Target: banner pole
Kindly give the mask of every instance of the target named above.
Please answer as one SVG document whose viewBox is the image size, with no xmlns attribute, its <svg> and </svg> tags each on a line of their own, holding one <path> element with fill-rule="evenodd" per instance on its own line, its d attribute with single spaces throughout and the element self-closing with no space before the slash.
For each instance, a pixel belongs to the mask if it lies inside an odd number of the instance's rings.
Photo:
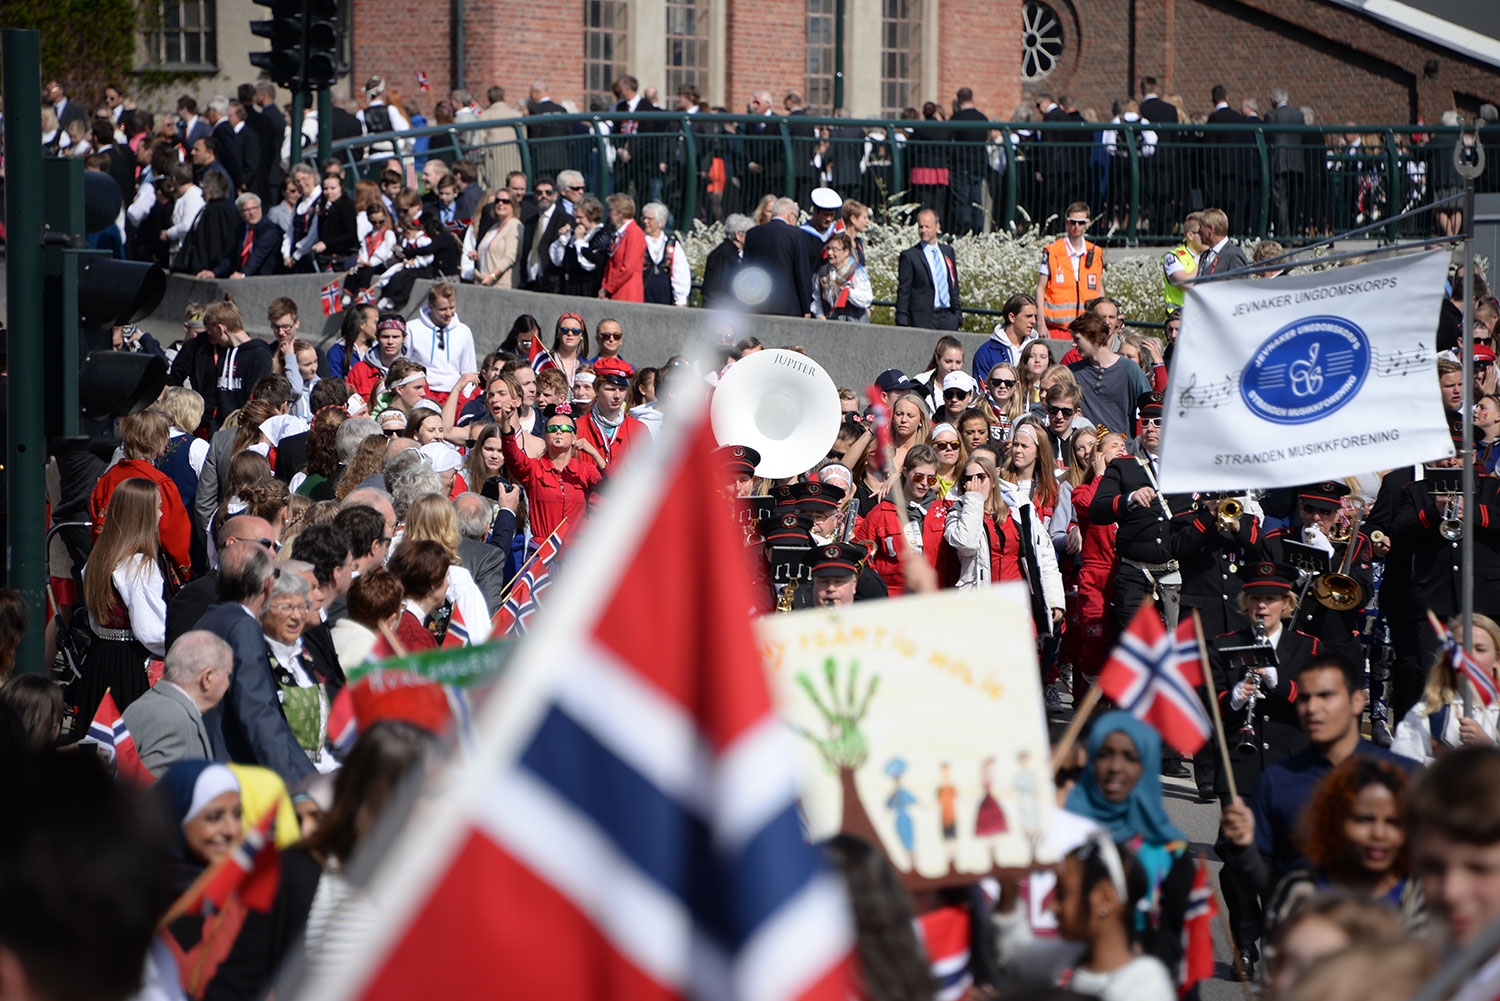
<svg viewBox="0 0 1500 1001">
<path fill-rule="evenodd" d="M 1238 799 L 1238 792 L 1235 778 L 1232 769 L 1228 746 L 1212 675 L 1211 667 L 1200 617 L 1198 611 L 1194 608 L 1192 616 L 1199 654 L 1208 695 L 1208 700 L 1232 802 Z"/>
<path fill-rule="evenodd" d="M 1474 390 L 1473 367 L 1474 274 L 1475 262 L 1473 239 L 1474 227 L 1474 172 L 1460 172 L 1464 174 L 1463 222 L 1464 228 L 1464 270 L 1462 347 L 1463 393 L 1461 412 L 1462 432 L 1462 496 L 1460 554 L 1461 643 L 1466 650 L 1473 647 L 1474 585 L 1474 522 L 1473 513 L 1476 485 L 1474 464 L 1473 429 Z M 1456 160 L 1460 159 L 1463 136 L 1461 132 L 1454 154 Z M 1476 129 L 1475 142 L 1479 141 Z"/>
</svg>

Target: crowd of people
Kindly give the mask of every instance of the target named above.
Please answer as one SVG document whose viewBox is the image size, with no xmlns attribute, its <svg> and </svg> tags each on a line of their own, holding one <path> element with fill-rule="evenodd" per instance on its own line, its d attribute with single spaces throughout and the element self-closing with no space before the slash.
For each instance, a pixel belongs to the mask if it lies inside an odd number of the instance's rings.
<svg viewBox="0 0 1500 1001">
<path fill-rule="evenodd" d="M 633 288 L 676 301 L 680 255 L 652 201 L 638 224 L 630 194 L 607 199 L 614 240 L 598 240 L 604 210 L 568 167 L 533 186 L 513 172 L 468 255 L 445 220 L 460 216 L 460 170 L 434 174 L 435 206 L 383 168 L 367 201 L 345 195 L 339 170 L 296 165 L 289 179 L 315 214 L 302 238 L 272 253 L 287 268 L 327 257 L 347 274 L 341 335 L 326 349 L 305 336 L 292 299 L 270 304 L 271 342 L 252 337 L 232 300 L 190 306 L 174 345 L 122 327 L 119 342 L 170 356 L 170 385 L 149 409 L 119 419 L 120 450 L 109 464 L 60 470 L 56 509 L 86 508 L 90 529 L 64 538 L 49 584 L 59 601 L 44 627 L 61 671 L 10 673 L 26 607 L 9 592 L 0 605 L 0 795 L 27 822 L 0 827 L 0 977 L 20 976 L 52 999 L 134 997 L 145 966 L 153 997 L 260 998 L 285 958 L 302 949 L 313 966 L 357 953 L 382 904 L 347 864 L 410 772 L 434 782 L 452 735 L 393 709 L 345 745 L 331 721 L 350 674 L 375 658 L 490 640 L 513 578 L 549 540 L 567 554 L 622 467 L 680 418 L 695 390 L 766 347 L 755 336 L 718 344 L 715 358 L 639 358 L 621 321 L 518 315 L 507 332 L 470 330 L 451 282 L 432 283 L 414 310 L 377 253 L 394 241 L 361 223 L 420 222 L 422 258 L 471 263 L 477 282 L 518 284 L 517 266 L 581 295 Z M 765 480 L 754 442 L 726 441 L 713 457 L 725 511 L 746 529 L 744 572 L 759 614 L 1022 581 L 1031 603 L 1034 641 L 1049 713 L 1060 722 L 1082 703 L 1121 632 L 1149 599 L 1171 629 L 1191 611 L 1211 638 L 1209 671 L 1234 752 L 1183 760 L 1131 713 L 1103 710 L 1057 773 L 1056 886 L 1046 904 L 1007 879 L 963 895 L 976 923 L 964 976 L 977 997 L 1043 983 L 1114 1001 L 1169 1001 L 1199 988 L 1189 929 L 1205 902 L 1207 865 L 1166 812 L 1161 776 L 1186 778 L 1222 815 L 1215 851 L 1239 969 L 1279 998 L 1408 998 L 1446 949 L 1469 945 L 1500 915 L 1500 707 L 1478 701 L 1427 618 L 1457 616 L 1461 575 L 1475 578 L 1474 668 L 1500 681 L 1500 595 L 1487 584 L 1500 561 L 1494 468 L 1500 424 L 1494 356 L 1495 299 L 1474 275 L 1476 441 L 1462 440 L 1459 275 L 1439 317 L 1437 381 L 1459 449 L 1482 457 L 1473 566 L 1460 566 L 1454 458 L 1291 488 L 1232 495 L 1164 495 L 1157 489 L 1165 385 L 1182 316 L 1171 311 L 1162 340 L 1126 332 L 1119 304 L 1105 294 L 1087 204 L 1073 200 L 1030 288 L 1014 290 L 994 335 L 973 352 L 945 333 L 916 373 L 869 358 L 869 391 L 843 388 L 838 432 L 798 475 Z M 787 198 L 731 236 L 735 269 L 712 293 L 771 312 L 855 320 L 861 307 L 859 204 L 820 184 L 808 192 L 808 218 Z M 880 846 L 842 835 L 827 850 L 850 885 L 866 997 L 931 998 L 940 990 L 905 896 Z M 170 906 L 253 828 L 268 826 L 281 853 L 281 880 L 264 900 L 245 890 L 215 916 Z M 942 331 L 959 309 L 955 264 L 929 208 L 900 267 L 907 323 Z M 150 815 L 77 746 L 109 697 L 154 782 Z M 1223 211 L 1211 207 L 1183 221 L 1184 244 L 1163 257 L 1164 307 L 1187 276 L 1240 266 Z M 1491 960 L 1455 996 L 1472 1001 L 1500 994 L 1500 959 Z M 395 109 L 373 99 L 361 112 L 372 133 L 401 129 Z M 620 270 L 622 246 L 641 246 L 649 266 Z M 238 253 L 254 253 L 260 238 L 247 218 Z M 548 210 L 525 222 L 527 197 Z"/>
</svg>

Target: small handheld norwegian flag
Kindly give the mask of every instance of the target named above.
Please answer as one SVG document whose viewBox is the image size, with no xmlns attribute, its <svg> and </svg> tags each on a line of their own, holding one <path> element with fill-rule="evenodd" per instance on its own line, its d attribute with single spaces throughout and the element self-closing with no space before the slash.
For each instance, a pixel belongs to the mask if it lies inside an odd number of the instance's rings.
<svg viewBox="0 0 1500 1001">
<path fill-rule="evenodd" d="M 418 70 L 416 76 L 420 91 L 424 93 L 431 91 L 428 75 L 423 71 Z"/>
<path fill-rule="evenodd" d="M 1213 725 L 1195 688 L 1203 683 L 1204 666 L 1201 660 L 1192 619 L 1183 619 L 1175 633 L 1168 632 L 1153 602 L 1148 600 L 1141 605 L 1098 678 L 1098 684 L 1103 693 L 1123 709 L 1155 727 L 1167 743 L 1184 755 L 1194 755 L 1213 734 Z"/>
<path fill-rule="evenodd" d="M 324 318 L 342 312 L 344 307 L 339 282 L 335 281 L 321 289 L 320 296 Z"/>
</svg>

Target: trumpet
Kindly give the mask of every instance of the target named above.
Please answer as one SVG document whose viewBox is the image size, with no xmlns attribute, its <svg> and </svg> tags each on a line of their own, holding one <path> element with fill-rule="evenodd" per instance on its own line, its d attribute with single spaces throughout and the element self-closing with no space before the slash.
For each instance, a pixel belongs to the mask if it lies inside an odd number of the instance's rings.
<svg viewBox="0 0 1500 1001">
<path fill-rule="evenodd" d="M 1459 541 L 1463 535 L 1462 518 L 1457 516 L 1461 495 L 1450 493 L 1444 493 L 1445 503 L 1443 510 L 1444 515 L 1439 525 L 1439 533 L 1445 539 L 1451 542 Z"/>
<path fill-rule="evenodd" d="M 1230 533 L 1238 533 L 1240 520 L 1243 513 L 1243 505 L 1237 500 L 1230 498 L 1222 501 L 1219 505 L 1216 516 L 1218 529 L 1223 532 Z"/>
<path fill-rule="evenodd" d="M 1358 530 L 1363 514 L 1362 506 L 1353 507 L 1349 516 L 1342 515 L 1329 534 L 1329 540 L 1345 544 L 1345 554 L 1338 571 L 1319 575 L 1314 584 L 1313 593 L 1316 600 L 1325 607 L 1340 612 L 1353 610 L 1361 604 L 1362 588 L 1349 572 L 1357 545 Z"/>
</svg>

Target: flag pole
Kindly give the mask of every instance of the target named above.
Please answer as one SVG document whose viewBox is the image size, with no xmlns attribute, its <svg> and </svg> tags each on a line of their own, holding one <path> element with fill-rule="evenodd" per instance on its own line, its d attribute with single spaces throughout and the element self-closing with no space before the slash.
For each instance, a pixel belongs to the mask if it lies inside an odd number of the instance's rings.
<svg viewBox="0 0 1500 1001">
<path fill-rule="evenodd" d="M 525 560 L 514 576 L 502 587 L 501 598 L 502 603 L 508 596 L 509 592 L 515 583 L 526 571 L 536 559 L 536 552 L 531 557 Z M 556 534 L 567 521 L 567 517 L 564 515 L 547 539 Z"/>
<path fill-rule="evenodd" d="M 1103 693 L 1096 679 L 1080 704 L 1075 710 L 1071 721 L 1053 752 L 1051 759 L 1051 770 L 1055 774 L 1071 754 L 1085 724 L 1102 697 Z"/>
<path fill-rule="evenodd" d="M 1468 718 L 1473 718 L 1472 703 L 1470 697 L 1470 693 L 1473 688 L 1473 683 L 1463 676 L 1450 655 L 1449 659 L 1459 690 L 1463 704 L 1463 717 Z M 1446 625 L 1428 608 L 1427 615 L 1436 636 L 1441 640 L 1445 632 L 1449 632 Z"/>
<path fill-rule="evenodd" d="M 390 647 L 396 657 L 405 657 L 408 652 L 394 632 L 387 623 L 383 621 L 379 623 L 379 631 Z"/>
<path fill-rule="evenodd" d="M 1203 668 L 1203 673 L 1208 694 L 1208 702 L 1214 725 L 1217 740 L 1222 757 L 1224 773 L 1227 781 L 1232 802 L 1238 799 L 1238 791 L 1231 765 L 1228 746 L 1213 680 L 1211 666 L 1198 609 L 1193 609 L 1192 613 L 1195 635 Z"/>
</svg>

